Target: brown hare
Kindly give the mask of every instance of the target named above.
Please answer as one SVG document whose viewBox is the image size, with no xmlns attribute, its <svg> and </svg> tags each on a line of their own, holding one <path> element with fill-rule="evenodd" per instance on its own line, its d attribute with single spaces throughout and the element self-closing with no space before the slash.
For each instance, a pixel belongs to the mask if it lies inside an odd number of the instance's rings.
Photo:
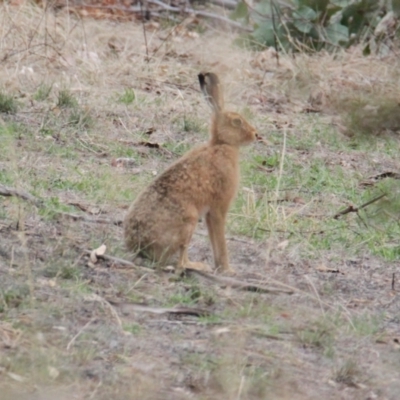
<svg viewBox="0 0 400 400">
<path fill-rule="evenodd" d="M 200 216 L 205 217 L 214 257 L 215 268 L 225 272 L 233 272 L 229 265 L 225 236 L 225 226 L 228 209 L 238 189 L 239 177 L 239 147 L 253 142 L 256 138 L 256 130 L 239 114 L 224 110 L 224 103 L 218 77 L 213 73 L 200 73 L 198 76 L 201 89 L 213 112 L 211 127 L 211 137 L 209 142 L 191 150 L 174 163 L 145 189 L 132 204 L 124 220 L 124 232 L 126 245 L 129 250 L 164 265 L 174 254 L 179 253 L 176 269 L 178 273 L 187 268 L 210 270 L 208 265 L 198 262 L 191 262 L 188 258 L 188 246 Z"/>
</svg>

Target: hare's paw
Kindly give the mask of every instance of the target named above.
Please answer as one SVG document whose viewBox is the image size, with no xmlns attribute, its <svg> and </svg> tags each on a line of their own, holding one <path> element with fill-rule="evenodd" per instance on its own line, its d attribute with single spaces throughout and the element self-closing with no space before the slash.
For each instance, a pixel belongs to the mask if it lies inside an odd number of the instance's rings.
<svg viewBox="0 0 400 400">
<path fill-rule="evenodd" d="M 219 274 L 226 276 L 233 276 L 237 275 L 237 272 L 233 269 L 231 267 L 227 268 L 225 268 L 219 267 L 221 268 L 217 268 L 216 272 Z"/>
<path fill-rule="evenodd" d="M 189 261 L 185 266 L 185 268 L 187 268 L 199 270 L 207 272 L 212 272 L 212 270 L 210 266 L 206 264 L 199 262 L 191 262 Z"/>
</svg>

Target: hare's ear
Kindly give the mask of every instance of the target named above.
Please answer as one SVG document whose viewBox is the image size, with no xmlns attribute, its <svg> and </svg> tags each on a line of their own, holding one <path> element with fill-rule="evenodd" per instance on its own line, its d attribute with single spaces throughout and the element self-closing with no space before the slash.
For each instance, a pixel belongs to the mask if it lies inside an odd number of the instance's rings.
<svg viewBox="0 0 400 400">
<path fill-rule="evenodd" d="M 215 112 L 221 112 L 224 108 L 223 94 L 222 93 L 219 80 L 216 74 L 208 72 L 206 73 L 200 73 L 198 76 L 201 89 L 206 100 L 211 107 Z"/>
</svg>

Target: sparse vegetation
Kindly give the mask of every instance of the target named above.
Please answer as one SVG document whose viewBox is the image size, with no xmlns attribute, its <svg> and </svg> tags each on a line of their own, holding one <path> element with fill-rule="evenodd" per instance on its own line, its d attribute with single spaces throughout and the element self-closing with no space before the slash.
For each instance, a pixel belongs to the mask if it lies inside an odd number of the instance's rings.
<svg viewBox="0 0 400 400">
<path fill-rule="evenodd" d="M 356 386 L 357 380 L 361 374 L 359 367 L 354 360 L 350 358 L 345 361 L 342 366 L 336 369 L 334 373 L 334 377 L 335 381 L 339 383 L 343 383 L 349 386 Z"/>
<path fill-rule="evenodd" d="M 75 108 L 77 105 L 77 101 L 75 98 L 68 89 L 63 89 L 59 91 L 58 96 L 57 102 L 57 106 L 61 108 Z"/>
<path fill-rule="evenodd" d="M 126 89 L 125 89 L 123 94 L 122 94 L 118 97 L 118 101 L 124 104 L 128 105 L 134 102 L 135 98 L 136 98 L 134 90 L 132 88 L 128 88 Z"/>
<path fill-rule="evenodd" d="M 0 66 L 0 85 L 19 107 L 0 114 L 0 186 L 28 192 L 42 201 L 38 204 L 17 196 L 0 196 L 0 392 L 5 400 L 28 397 L 34 392 L 37 398 L 116 400 L 149 399 L 222 399 L 349 398 L 378 398 L 397 399 L 400 388 L 397 377 L 400 367 L 397 353 L 393 351 L 398 323 L 399 197 L 400 146 L 397 124 L 398 60 L 395 55 L 382 59 L 362 56 L 362 48 L 312 55 L 300 51 L 295 58 L 281 54 L 279 67 L 270 51 L 257 53 L 232 47 L 233 36 L 198 28 L 201 36 L 188 35 L 185 26 L 171 27 L 150 36 L 147 59 L 141 24 L 76 18 L 73 14 L 53 14 L 30 4 L 17 9 L 2 2 L 0 15 L 2 59 Z M 157 175 L 188 150 L 208 139 L 209 109 L 196 89 L 199 69 L 219 72 L 225 87 L 227 107 L 241 111 L 258 129 L 261 140 L 241 150 L 241 186 L 230 210 L 227 231 L 231 265 L 238 272 L 234 279 L 294 289 L 292 296 L 245 291 L 198 277 L 182 278 L 151 266 L 131 267 L 118 260 L 130 258 L 124 248 L 120 223 L 131 201 Z M 213 264 L 204 219 L 188 248 L 192 259 Z M 162 312 L 175 307 L 205 310 L 200 316 Z M 110 259 L 89 254 L 104 243 Z M 21 72 L 24 65 L 33 66 L 30 76 Z M 386 197 L 360 208 L 384 192 Z M 333 217 L 350 206 L 350 212 Z"/>
<path fill-rule="evenodd" d="M 49 96 L 52 90 L 53 85 L 50 85 L 42 83 L 38 88 L 34 96 L 34 99 L 38 101 L 45 101 Z M 61 96 L 59 95 L 58 103 L 59 102 L 60 104 L 61 98 L 60 100 Z"/>
<path fill-rule="evenodd" d="M 17 106 L 16 102 L 12 96 L 3 92 L 4 91 L 0 91 L 0 113 L 7 113 L 5 114 L 15 113 L 17 110 Z"/>
<path fill-rule="evenodd" d="M 345 47 L 361 43 L 364 47 L 364 54 L 369 54 L 373 51 L 387 53 L 398 28 L 397 18 L 400 12 L 400 3 L 396 1 L 352 0 L 314 0 L 278 1 L 262 0 L 251 8 L 246 1 L 239 1 L 235 11 L 230 15 L 233 19 L 241 21 L 254 27 L 254 31 L 247 36 L 250 42 L 259 46 L 274 46 L 278 49 L 286 51 L 318 51 L 325 49 L 336 51 L 340 46 Z"/>
</svg>

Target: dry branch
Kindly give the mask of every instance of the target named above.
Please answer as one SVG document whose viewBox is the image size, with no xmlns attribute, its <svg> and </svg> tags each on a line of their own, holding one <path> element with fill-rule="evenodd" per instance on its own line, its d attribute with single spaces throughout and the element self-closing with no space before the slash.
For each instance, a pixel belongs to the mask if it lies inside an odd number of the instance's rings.
<svg viewBox="0 0 400 400">
<path fill-rule="evenodd" d="M 39 199 L 29 193 L 25 191 L 16 189 L 11 187 L 7 187 L 0 184 L 0 196 L 12 197 L 11 196 L 17 197 L 32 203 L 39 207 L 43 207 L 43 203 L 41 199 Z M 82 220 L 87 222 L 98 223 L 113 224 L 111 225 L 121 226 L 123 221 L 120 219 L 111 219 L 99 217 L 95 218 L 82 214 L 74 214 L 60 211 L 56 211 L 56 214 L 75 220 Z"/>
<path fill-rule="evenodd" d="M 346 208 L 346 209 L 341 211 L 337 213 L 333 216 L 334 219 L 338 219 L 339 217 L 347 214 L 353 212 L 358 213 L 358 211 L 379 200 L 386 196 L 385 192 L 384 194 L 381 195 L 365 203 L 358 207 L 351 205 Z"/>
<path fill-rule="evenodd" d="M 110 256 L 105 254 L 103 255 L 97 255 L 97 258 L 101 259 L 101 258 L 124 265 L 132 267 L 136 269 L 139 269 L 146 272 L 155 272 L 155 270 L 147 267 L 139 266 L 130 261 L 112 256 Z M 83 249 L 83 253 L 84 252 L 90 255 L 92 251 L 87 249 Z"/>
<path fill-rule="evenodd" d="M 15 188 L 7 187 L 3 185 L 0 185 L 0 195 L 3 196 L 9 197 L 14 196 L 30 202 L 36 205 L 40 205 L 41 204 L 41 200 L 37 199 L 36 197 L 25 191 L 16 189 Z"/>
<path fill-rule="evenodd" d="M 245 282 L 234 278 L 211 275 L 203 271 L 192 269 L 185 269 L 185 272 L 191 274 L 195 274 L 207 279 L 208 280 L 219 284 L 223 286 L 227 286 L 238 289 L 255 292 L 274 294 L 281 294 L 279 293 L 288 294 L 293 294 L 293 290 L 280 289 L 257 284 L 253 283 Z"/>
<path fill-rule="evenodd" d="M 108 300 L 109 303 L 115 306 L 121 307 L 123 312 L 137 311 L 141 312 L 145 312 L 162 315 L 162 314 L 175 315 L 187 315 L 199 317 L 210 316 L 211 314 L 208 310 L 200 308 L 186 307 L 181 307 L 179 306 L 171 308 L 156 307 L 152 306 L 148 306 L 143 304 L 133 303 L 125 303 Z"/>
<path fill-rule="evenodd" d="M 106 218 L 98 217 L 94 218 L 83 214 L 76 214 L 64 212 L 59 212 L 57 211 L 56 213 L 61 216 L 69 218 L 75 220 L 82 220 L 88 222 L 97 223 L 101 223 L 119 226 L 121 226 L 123 221 L 119 219 L 114 219 L 116 220 Z"/>
</svg>

